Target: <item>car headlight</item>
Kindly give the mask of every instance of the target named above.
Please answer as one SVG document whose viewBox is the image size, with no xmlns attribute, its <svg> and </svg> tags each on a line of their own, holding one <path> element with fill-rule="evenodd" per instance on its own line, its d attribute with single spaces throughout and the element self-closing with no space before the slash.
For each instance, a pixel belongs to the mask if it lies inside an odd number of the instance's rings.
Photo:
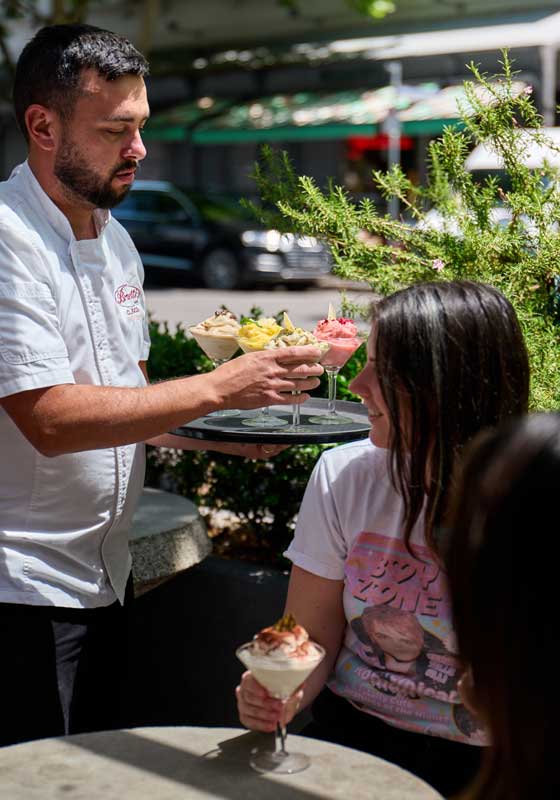
<svg viewBox="0 0 560 800">
<path fill-rule="evenodd" d="M 294 242 L 294 237 L 292 233 L 283 234 L 274 229 L 263 231 L 248 230 L 242 232 L 241 237 L 242 242 L 245 246 L 260 247 L 272 253 L 279 251 L 286 252 L 292 249 Z"/>
</svg>

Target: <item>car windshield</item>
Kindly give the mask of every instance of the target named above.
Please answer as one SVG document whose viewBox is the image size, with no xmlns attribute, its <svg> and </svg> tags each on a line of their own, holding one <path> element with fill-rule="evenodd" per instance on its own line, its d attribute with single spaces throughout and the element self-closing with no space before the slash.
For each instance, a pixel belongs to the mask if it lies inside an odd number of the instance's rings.
<svg viewBox="0 0 560 800">
<path fill-rule="evenodd" d="M 255 218 L 251 211 L 245 208 L 241 203 L 241 197 L 236 195 L 222 195 L 204 194 L 188 190 L 183 190 L 184 192 L 199 210 L 202 216 L 206 219 L 217 223 L 230 221 L 251 222 L 256 223 Z"/>
</svg>

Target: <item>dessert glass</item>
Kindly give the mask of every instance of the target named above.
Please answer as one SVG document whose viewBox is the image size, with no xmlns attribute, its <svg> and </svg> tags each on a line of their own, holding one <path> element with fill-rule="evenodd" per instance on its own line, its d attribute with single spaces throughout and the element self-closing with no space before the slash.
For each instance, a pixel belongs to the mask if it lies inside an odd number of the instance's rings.
<svg viewBox="0 0 560 800">
<path fill-rule="evenodd" d="M 189 328 L 189 331 L 199 346 L 212 362 L 214 369 L 231 359 L 238 348 L 237 338 L 232 335 L 225 335 L 209 334 L 198 330 L 194 326 Z M 227 417 L 239 415 L 240 411 L 237 409 L 222 409 L 210 413 L 206 416 L 217 417 Z"/>
<path fill-rule="evenodd" d="M 327 375 L 328 393 L 327 411 L 323 415 L 310 417 L 310 423 L 324 425 L 331 425 L 351 423 L 352 419 L 339 414 L 336 409 L 337 378 L 340 370 L 361 344 L 365 340 L 363 336 L 359 335 L 352 339 L 346 338 L 328 339 L 329 348 L 320 360 Z"/>
<path fill-rule="evenodd" d="M 237 340 L 238 346 L 246 353 L 264 350 L 267 344 L 280 329 L 273 319 L 266 319 L 260 324 L 252 322 L 243 326 Z M 261 407 L 255 416 L 245 418 L 241 421 L 243 425 L 250 427 L 263 428 L 276 428 L 288 425 L 288 421 L 286 418 L 272 415 L 268 407 Z M 250 325 L 255 329 L 260 328 L 255 336 L 244 336 L 243 333 Z M 266 328 L 261 326 L 266 323 Z"/>
<path fill-rule="evenodd" d="M 262 654 L 254 654 L 253 649 L 253 642 L 247 642 L 236 649 L 236 655 L 254 677 L 269 693 L 273 697 L 279 699 L 285 704 L 290 697 L 303 683 L 321 662 L 325 655 L 325 649 L 316 643 L 317 657 L 305 664 L 290 658 L 281 659 L 268 657 Z M 296 752 L 287 752 L 286 747 L 287 734 L 285 725 L 279 721 L 276 730 L 274 751 L 256 749 L 251 755 L 250 766 L 258 772 L 273 772 L 281 774 L 291 774 L 305 770 L 310 764 L 309 756 Z"/>
<path fill-rule="evenodd" d="M 273 336 L 265 346 L 265 349 L 272 349 L 281 347 L 300 346 L 310 346 L 317 347 L 324 354 L 328 350 L 328 346 L 326 342 L 318 341 L 316 337 L 309 331 L 295 327 L 286 313 L 284 313 L 283 328 L 274 336 Z M 300 426 L 300 415 L 301 405 L 293 401 L 292 406 L 292 421 L 290 426 L 285 430 L 290 431 L 298 431 L 305 430 L 305 426 Z M 298 390 L 293 390 L 291 395 L 298 395 L 302 392 Z"/>
</svg>

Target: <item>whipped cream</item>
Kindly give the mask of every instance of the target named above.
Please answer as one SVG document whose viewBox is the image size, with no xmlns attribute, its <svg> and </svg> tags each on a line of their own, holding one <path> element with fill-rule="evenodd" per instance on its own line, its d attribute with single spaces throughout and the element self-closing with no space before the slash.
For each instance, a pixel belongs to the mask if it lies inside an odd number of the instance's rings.
<svg viewBox="0 0 560 800">
<path fill-rule="evenodd" d="M 314 661 L 320 657 L 321 653 L 316 645 L 309 638 L 307 631 L 301 626 L 296 624 L 291 631 L 278 631 L 272 626 L 263 629 L 253 638 L 252 647 L 252 653 L 256 656 L 262 656 L 279 661 L 292 660 L 301 662 L 306 661 Z"/>
</svg>

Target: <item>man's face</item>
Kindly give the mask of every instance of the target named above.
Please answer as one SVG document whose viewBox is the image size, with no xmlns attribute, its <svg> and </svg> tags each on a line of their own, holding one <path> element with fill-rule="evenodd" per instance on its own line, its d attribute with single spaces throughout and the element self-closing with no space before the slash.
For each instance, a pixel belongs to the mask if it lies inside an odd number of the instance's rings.
<svg viewBox="0 0 560 800">
<path fill-rule="evenodd" d="M 78 98 L 69 120 L 61 120 L 60 143 L 55 157 L 54 173 L 72 200 L 93 207 L 112 208 L 125 197 L 133 182 L 138 163 L 146 156 L 146 150 L 142 142 L 141 133 L 149 114 L 145 84 L 142 78 L 135 76 L 126 76 L 113 81 L 107 81 L 93 70 L 83 72 L 82 83 L 83 94 Z"/>
</svg>

